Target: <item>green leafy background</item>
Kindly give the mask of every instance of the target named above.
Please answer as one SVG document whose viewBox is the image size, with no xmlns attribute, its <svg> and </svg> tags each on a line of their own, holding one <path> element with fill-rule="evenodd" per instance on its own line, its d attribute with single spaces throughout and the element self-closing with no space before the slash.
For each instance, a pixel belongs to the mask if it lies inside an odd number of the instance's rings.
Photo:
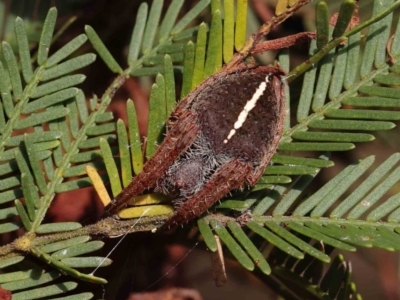
<svg viewBox="0 0 400 300">
<path fill-rule="evenodd" d="M 168 7 L 160 0 L 139 4 L 124 64 L 117 60 L 93 28 L 86 24 L 84 34 L 78 34 L 53 51 L 52 43 L 67 26 L 56 31 L 57 9 L 51 8 L 48 12 L 38 39 L 28 31 L 30 21 L 17 18 L 14 23 L 15 44 L 3 41 L 0 71 L 0 89 L 2 97 L 0 108 L 0 171 L 1 231 L 6 241 L 11 242 L 22 228 L 27 232 L 13 243 L 0 248 L 1 287 L 13 291 L 13 299 L 27 299 L 61 297 L 60 293 L 70 291 L 67 299 L 91 299 L 96 289 L 82 282 L 103 284 L 114 278 L 93 276 L 89 272 L 104 260 L 99 251 L 105 243 L 99 237 L 116 235 L 132 231 L 149 231 L 168 217 L 168 202 L 152 196 L 150 205 L 132 207 L 133 214 L 125 221 L 104 220 L 89 226 L 87 219 L 80 222 L 54 222 L 46 216 L 56 195 L 95 185 L 97 190 L 106 189 L 111 198 L 119 193 L 142 168 L 145 158 L 151 157 L 162 140 L 165 123 L 178 98 L 182 99 L 205 78 L 222 68 L 244 44 L 246 7 L 235 7 L 232 1 L 201 0 L 191 7 L 184 6 L 184 0 L 172 0 Z M 389 63 L 386 50 L 393 21 L 393 12 L 399 3 L 391 0 L 375 1 L 369 21 L 344 32 L 355 1 L 344 1 L 336 27 L 330 27 L 328 6 L 321 1 L 316 7 L 317 40 L 310 43 L 309 54 L 312 58 L 289 73 L 288 82 L 305 72 L 300 94 L 287 90 L 287 116 L 284 133 L 277 153 L 261 179 L 252 190 L 230 195 L 197 222 L 199 231 L 189 234 L 189 225 L 174 236 L 175 242 L 192 244 L 201 237 L 210 252 L 218 251 L 215 235 L 222 241 L 225 256 L 233 258 L 273 290 L 288 299 L 346 299 L 360 296 L 351 278 L 349 262 L 334 250 L 354 251 L 360 247 L 399 251 L 400 198 L 395 186 L 399 179 L 399 154 L 388 150 L 383 161 L 376 163 L 373 155 L 360 155 L 339 168 L 332 178 L 322 183 L 319 174 L 339 160 L 336 153 L 351 150 L 378 137 L 389 145 L 395 144 L 395 136 L 382 133 L 393 128 L 400 117 L 397 88 L 400 84 L 400 68 L 395 62 L 400 53 L 400 29 L 396 31 L 390 49 L 395 64 Z M 128 77 L 154 76 L 155 80 L 150 89 L 148 127 L 144 147 L 137 102 L 126 100 L 124 121 L 116 119 L 107 108 Z M 101 96 L 92 95 L 88 102 L 79 86 L 86 78 L 82 69 L 95 61 L 97 55 L 116 77 L 111 83 L 104 86 Z M 114 296 L 131 272 L 126 261 L 119 278 L 106 286 L 107 297 Z M 277 57 L 283 69 L 290 72 L 289 52 L 284 51 Z M 138 220 L 133 217 L 149 207 L 148 214 Z M 87 172 L 88 165 L 98 170 L 89 179 Z M 241 222 L 236 217 L 241 214 L 251 220 Z M 89 53 L 88 39 L 97 54 Z M 141 79 L 142 87 L 152 81 Z M 108 257 L 101 267 L 111 265 Z"/>
</svg>

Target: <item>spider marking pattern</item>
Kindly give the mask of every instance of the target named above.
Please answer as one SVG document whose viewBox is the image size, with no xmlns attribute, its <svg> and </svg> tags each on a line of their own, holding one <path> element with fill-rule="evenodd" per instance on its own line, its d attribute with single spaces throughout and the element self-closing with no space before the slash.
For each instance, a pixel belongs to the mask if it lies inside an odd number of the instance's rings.
<svg viewBox="0 0 400 300">
<path fill-rule="evenodd" d="M 258 100 L 263 94 L 269 82 L 269 78 L 272 74 L 268 74 L 265 78 L 265 81 L 260 83 L 260 84 L 256 91 L 253 95 L 251 99 L 247 102 L 243 109 L 240 113 L 237 120 L 234 125 L 234 127 L 229 133 L 227 137 L 223 142 L 226 144 L 236 132 L 243 124 L 245 121 L 250 111 L 255 107 Z"/>
</svg>

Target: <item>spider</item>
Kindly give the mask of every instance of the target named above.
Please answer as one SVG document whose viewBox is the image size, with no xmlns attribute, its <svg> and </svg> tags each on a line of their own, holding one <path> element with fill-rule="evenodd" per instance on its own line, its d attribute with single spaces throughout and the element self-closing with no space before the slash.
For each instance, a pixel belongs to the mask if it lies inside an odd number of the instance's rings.
<svg viewBox="0 0 400 300">
<path fill-rule="evenodd" d="M 166 229 L 183 224 L 201 215 L 216 202 L 233 190 L 242 189 L 253 186 L 260 178 L 275 152 L 282 134 L 285 111 L 284 85 L 281 78 L 286 73 L 278 66 L 266 66 L 246 65 L 243 60 L 249 55 L 268 50 L 289 47 L 302 37 L 312 38 L 316 35 L 309 33 L 302 33 L 280 39 L 254 44 L 253 48 L 221 71 L 208 78 L 179 103 L 171 115 L 167 125 L 167 135 L 155 154 L 144 166 L 143 170 L 132 181 L 111 203 L 105 215 L 112 215 L 121 209 L 127 201 L 149 190 L 164 193 L 172 198 L 176 209 L 173 215 L 161 228 Z"/>
<path fill-rule="evenodd" d="M 255 67 L 241 66 L 232 70 L 218 73 L 208 78 L 177 105 L 168 122 L 168 133 L 154 155 L 145 165 L 142 172 L 137 175 L 125 190 L 113 200 L 109 213 L 117 211 L 130 199 L 150 189 L 166 194 L 173 198 L 177 210 L 164 226 L 173 227 L 187 222 L 206 211 L 209 207 L 231 191 L 254 185 L 262 175 L 266 166 L 275 152 L 283 130 L 284 110 L 283 84 L 280 77 L 285 73 L 278 67 L 253 66 Z"/>
</svg>

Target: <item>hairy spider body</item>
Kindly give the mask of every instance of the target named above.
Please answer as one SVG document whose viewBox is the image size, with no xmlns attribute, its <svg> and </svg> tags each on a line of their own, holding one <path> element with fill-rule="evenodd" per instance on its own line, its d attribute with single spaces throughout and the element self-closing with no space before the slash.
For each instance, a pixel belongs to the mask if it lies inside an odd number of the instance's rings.
<svg viewBox="0 0 400 300">
<path fill-rule="evenodd" d="M 169 195 L 175 200 L 177 211 L 165 224 L 164 229 L 185 223 L 206 211 L 213 204 L 232 190 L 254 185 L 262 175 L 276 149 L 283 130 L 284 106 L 283 86 L 280 77 L 285 73 L 277 67 L 266 67 L 262 66 L 252 67 L 242 66 L 229 71 L 223 71 L 208 78 L 193 91 L 180 103 L 172 114 L 168 123 L 168 134 L 154 155 L 145 165 L 143 170 L 132 182 L 113 202 L 110 212 L 116 211 L 131 198 L 149 189 L 154 189 Z"/>
</svg>

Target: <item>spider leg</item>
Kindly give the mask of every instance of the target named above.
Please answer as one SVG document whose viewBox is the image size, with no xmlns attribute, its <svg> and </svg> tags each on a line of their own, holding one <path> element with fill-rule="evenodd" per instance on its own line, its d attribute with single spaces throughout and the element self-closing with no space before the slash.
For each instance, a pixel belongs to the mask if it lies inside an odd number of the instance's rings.
<svg viewBox="0 0 400 300">
<path fill-rule="evenodd" d="M 122 192 L 113 199 L 110 206 L 107 209 L 105 215 L 109 216 L 120 210 L 126 203 L 129 200 L 135 196 L 142 194 L 146 190 L 152 188 L 156 182 L 181 154 L 183 152 L 190 146 L 198 134 L 199 130 L 196 120 L 196 116 L 189 110 L 187 110 L 178 115 L 178 119 L 171 127 L 166 137 L 163 142 L 158 148 L 154 156 L 145 164 L 143 169 Z"/>
<path fill-rule="evenodd" d="M 204 185 L 201 190 L 200 190 L 183 203 L 175 213 L 161 228 L 166 229 L 186 223 L 196 217 L 201 215 L 204 212 L 212 205 L 232 190 L 241 187 L 252 168 L 250 165 L 243 163 L 238 160 L 231 160 L 220 167 Z"/>
<path fill-rule="evenodd" d="M 251 49 L 251 54 L 260 53 L 271 50 L 279 50 L 284 48 L 288 48 L 294 45 L 300 40 L 307 40 L 314 39 L 317 33 L 313 32 L 300 32 L 302 33 L 295 34 L 281 38 L 276 39 L 262 42 L 255 45 L 253 49 Z"/>
</svg>

